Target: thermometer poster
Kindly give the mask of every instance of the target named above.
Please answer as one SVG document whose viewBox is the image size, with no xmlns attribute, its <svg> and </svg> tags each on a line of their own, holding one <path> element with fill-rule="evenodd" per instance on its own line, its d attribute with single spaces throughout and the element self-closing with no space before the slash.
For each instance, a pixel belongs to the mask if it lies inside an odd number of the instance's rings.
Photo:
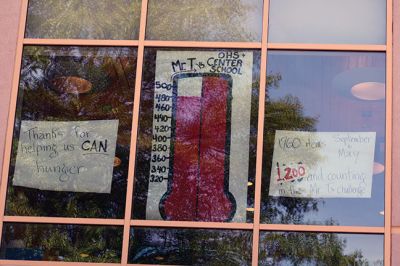
<svg viewBox="0 0 400 266">
<path fill-rule="evenodd" d="M 271 172 L 269 195 L 276 196 L 300 198 L 371 198 L 376 132 L 309 132 L 283 131 L 277 130 L 275 136 L 274 151 Z"/>
<path fill-rule="evenodd" d="M 146 215 L 146 219 L 156 219 L 190 221 L 231 222 L 246 222 L 250 127 L 253 56 L 253 52 L 223 51 L 157 51 L 153 119 L 153 133 Z"/>
</svg>

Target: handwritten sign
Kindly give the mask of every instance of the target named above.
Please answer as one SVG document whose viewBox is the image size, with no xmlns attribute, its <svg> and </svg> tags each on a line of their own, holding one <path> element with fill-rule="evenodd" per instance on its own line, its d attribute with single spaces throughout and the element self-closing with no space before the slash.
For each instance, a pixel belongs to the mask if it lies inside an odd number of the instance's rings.
<svg viewBox="0 0 400 266">
<path fill-rule="evenodd" d="M 154 93 L 153 134 L 146 213 L 146 219 L 155 219 L 246 222 L 250 128 L 253 66 L 253 52 L 244 51 L 157 51 Z M 206 114 L 213 114 L 213 119 L 207 119 Z M 192 147 L 188 149 L 180 144 L 188 144 Z M 214 129 L 220 135 L 211 135 Z M 212 147 L 209 139 L 213 139 L 213 145 L 218 147 Z M 190 192 L 197 186 L 196 193 Z M 208 174 L 194 175 L 195 172 Z M 215 195 L 215 198 L 211 197 L 208 193 Z M 200 143 L 204 144 L 200 147 L 196 146 Z M 197 127 L 202 120 L 201 127 Z M 196 103 L 203 102 L 201 106 Z M 210 154 L 214 154 L 212 159 Z"/>
<path fill-rule="evenodd" d="M 269 196 L 275 196 L 305 198 L 370 198 L 371 194 L 373 170 L 374 155 L 376 132 L 314 132 L 280 131 L 276 131 L 270 183 Z"/>
<path fill-rule="evenodd" d="M 22 121 L 21 126 L 13 185 L 39 189 L 44 190 L 101 193 L 111 193 L 111 187 L 118 126 L 118 120 L 97 120 L 95 121 L 53 122 L 43 121 Z"/>
</svg>

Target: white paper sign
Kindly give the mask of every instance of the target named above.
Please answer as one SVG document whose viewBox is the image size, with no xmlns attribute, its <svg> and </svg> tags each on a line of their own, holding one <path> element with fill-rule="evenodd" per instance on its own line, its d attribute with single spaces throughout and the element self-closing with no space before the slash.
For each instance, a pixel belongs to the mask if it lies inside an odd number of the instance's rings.
<svg viewBox="0 0 400 266">
<path fill-rule="evenodd" d="M 163 219 L 160 212 L 160 202 L 166 194 L 168 187 L 168 180 L 171 175 L 170 159 L 171 135 L 175 129 L 172 124 L 173 116 L 173 101 L 177 99 L 202 98 L 202 88 L 206 79 L 211 76 L 231 81 L 230 125 L 228 129 L 230 136 L 228 144 L 229 148 L 227 152 L 229 159 L 229 175 L 227 179 L 229 183 L 229 192 L 232 196 L 231 201 L 235 203 L 234 217 L 229 221 L 236 222 L 246 222 L 246 217 L 248 178 L 249 148 L 252 85 L 253 52 L 189 51 L 158 51 L 156 61 L 153 126 L 153 135 L 148 194 L 146 210 L 146 219 Z M 183 112 L 187 112 L 183 117 L 189 118 L 195 106 L 189 106 Z M 177 94 L 173 95 L 173 85 L 174 81 L 178 87 Z M 215 202 L 213 206 L 218 206 L 219 202 Z M 220 100 L 227 102 L 226 97 Z M 204 114 L 208 110 L 202 110 Z"/>
<path fill-rule="evenodd" d="M 34 188 L 42 190 L 79 192 L 110 193 L 112 180 L 118 125 L 118 120 L 96 120 L 94 121 L 54 122 L 44 121 L 22 121 L 21 126 L 13 185 Z"/>
<path fill-rule="evenodd" d="M 302 198 L 370 198 L 371 196 L 374 156 L 376 132 L 313 132 L 281 131 L 276 131 L 269 192 L 269 196 L 276 196 Z"/>
</svg>

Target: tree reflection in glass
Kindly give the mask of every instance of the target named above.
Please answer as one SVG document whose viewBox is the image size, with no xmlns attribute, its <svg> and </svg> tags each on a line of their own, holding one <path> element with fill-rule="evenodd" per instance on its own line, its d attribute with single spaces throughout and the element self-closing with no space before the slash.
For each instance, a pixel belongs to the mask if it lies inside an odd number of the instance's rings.
<svg viewBox="0 0 400 266">
<path fill-rule="evenodd" d="M 364 265 L 383 266 L 383 236 L 379 235 L 365 235 L 345 234 L 323 233 L 277 232 L 262 232 L 260 235 L 260 242 L 259 265 L 271 265 L 284 266 L 299 265 L 303 266 L 330 265 Z"/>
<path fill-rule="evenodd" d="M 172 265 L 251 265 L 252 240 L 252 231 L 228 230 L 185 229 L 134 228 L 131 231 L 131 236 L 129 258 L 129 263 L 145 264 Z"/>
<path fill-rule="evenodd" d="M 136 50 L 131 48 L 99 48 L 77 47 L 53 47 L 27 46 L 24 50 L 16 115 L 13 146 L 6 209 L 6 215 L 83 217 L 110 218 L 122 218 L 124 213 L 127 175 L 128 169 L 131 127 L 136 63 Z M 46 121 L 50 122 L 69 121 L 93 121 L 95 120 L 118 120 L 118 129 L 111 188 L 111 193 L 89 193 L 69 191 L 59 191 L 43 190 L 20 186 L 13 186 L 13 178 L 16 162 L 21 121 Z M 78 187 L 75 191 L 81 191 Z"/>
<path fill-rule="evenodd" d="M 261 41 L 262 29 L 262 19 L 263 1 L 259 0 L 223 0 L 215 1 L 205 0 L 201 1 L 191 0 L 176 0 L 172 1 L 164 0 L 150 0 L 146 33 L 146 38 L 152 40 L 198 41 L 241 41 L 245 42 L 252 41 Z"/>
<path fill-rule="evenodd" d="M 85 39 L 118 39 L 138 39 L 141 0 L 115 0 L 111 1 L 105 0 L 30 0 L 28 10 L 26 33 L 27 38 Z"/>
<path fill-rule="evenodd" d="M 351 92 L 353 85 L 376 81 L 384 84 L 385 74 L 385 55 L 380 53 L 301 52 L 273 51 L 268 54 L 267 94 L 265 110 L 264 150 L 261 215 L 261 222 L 266 223 L 342 225 L 383 226 L 383 217 L 380 213 L 384 208 L 384 173 L 375 171 L 372 180 L 372 194 L 371 198 L 317 197 L 299 197 L 273 196 L 269 195 L 272 163 L 276 130 L 319 132 L 376 132 L 375 161 L 384 164 L 385 122 L 385 112 L 384 91 L 383 98 L 368 100 L 358 98 Z M 304 154 L 304 160 L 310 160 L 313 154 Z M 319 163 L 314 159 L 312 163 Z"/>
<path fill-rule="evenodd" d="M 0 255 L 2 259 L 11 260 L 53 261 L 76 262 L 103 262 L 116 263 L 120 262 L 122 245 L 122 227 L 102 226 L 64 225 L 32 224 L 5 223 L 3 230 L 2 242 Z"/>
</svg>

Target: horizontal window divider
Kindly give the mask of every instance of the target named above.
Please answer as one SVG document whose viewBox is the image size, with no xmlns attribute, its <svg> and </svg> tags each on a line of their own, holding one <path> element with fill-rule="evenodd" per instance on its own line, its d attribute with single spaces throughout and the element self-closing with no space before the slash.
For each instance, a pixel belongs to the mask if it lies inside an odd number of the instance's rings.
<svg viewBox="0 0 400 266">
<path fill-rule="evenodd" d="M 72 266 L 70 265 L 77 266 L 85 266 L 89 265 L 100 266 L 121 265 L 121 263 L 105 263 L 85 262 L 70 262 L 50 261 L 38 261 L 18 260 L 0 260 L 0 265 L 7 266 L 27 265 L 32 266 L 38 265 L 43 266 L 50 266 L 57 265 L 61 266 L 65 265 Z"/>
<path fill-rule="evenodd" d="M 295 225 L 289 224 L 291 225 L 285 224 L 260 224 L 260 230 L 267 231 L 281 231 L 304 232 L 328 233 L 354 233 L 359 234 L 357 233 L 372 234 L 384 234 L 384 227 L 372 227 L 350 226 L 336 226 L 314 225 Z"/>
<path fill-rule="evenodd" d="M 131 226 L 144 227 L 158 227 L 181 228 L 186 228 L 191 229 L 189 228 L 206 229 L 231 229 L 252 230 L 253 228 L 253 223 L 231 223 L 209 222 L 202 222 L 180 221 L 175 221 L 153 220 L 131 220 Z"/>
<path fill-rule="evenodd" d="M 261 49 L 262 45 L 261 42 L 209 42 L 187 41 L 158 41 L 146 40 L 144 42 L 145 46 L 150 47 L 156 47 L 187 48 L 227 48 L 248 49 Z"/>
<path fill-rule="evenodd" d="M 400 226 L 396 226 L 392 227 L 392 231 L 391 229 L 392 234 L 400 234 Z"/>
<path fill-rule="evenodd" d="M 113 40 L 83 39 L 36 39 L 26 38 L 22 41 L 24 45 L 44 45 L 77 46 L 137 46 L 139 45 L 139 41 L 135 40 Z"/>
<path fill-rule="evenodd" d="M 273 50 L 306 50 L 329 51 L 375 51 L 386 52 L 386 45 L 368 45 L 346 44 L 317 44 L 295 43 L 269 43 L 267 45 L 268 49 Z"/>
<path fill-rule="evenodd" d="M 127 265 L 134 266 L 154 266 L 154 264 L 132 264 L 128 263 Z M 159 264 L 162 265 L 167 265 L 165 264 Z"/>
<path fill-rule="evenodd" d="M 124 219 L 110 219 L 100 218 L 102 219 L 94 218 L 79 218 L 67 217 L 69 218 L 63 217 L 45 217 L 23 216 L 4 216 L 4 222 L 25 223 L 35 223 L 58 224 L 65 224 L 88 225 L 100 225 L 109 226 L 107 225 L 124 226 Z"/>
</svg>

